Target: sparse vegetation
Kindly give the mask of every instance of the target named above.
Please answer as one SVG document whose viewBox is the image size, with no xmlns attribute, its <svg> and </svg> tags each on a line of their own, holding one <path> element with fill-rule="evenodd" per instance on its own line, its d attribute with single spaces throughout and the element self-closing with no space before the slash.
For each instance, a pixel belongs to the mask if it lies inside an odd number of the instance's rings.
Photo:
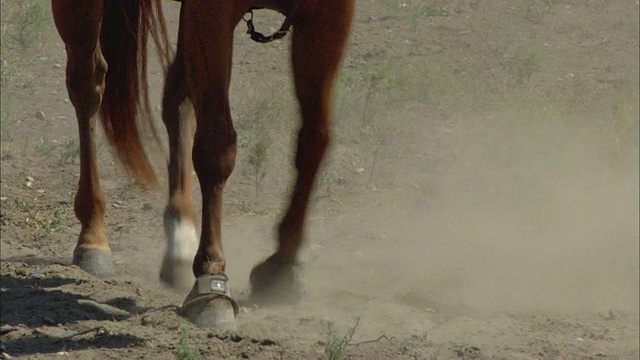
<svg viewBox="0 0 640 360">
<path fill-rule="evenodd" d="M 266 170 L 268 155 L 269 142 L 264 135 L 260 135 L 255 137 L 253 142 L 249 146 L 249 153 L 247 159 L 247 164 L 251 171 L 250 176 L 255 192 L 256 202 L 260 205 L 260 196 L 261 186 L 266 176 Z"/>
<path fill-rule="evenodd" d="M 17 34 L 17 40 L 22 47 L 26 48 L 33 45 L 41 39 L 44 27 L 45 27 L 47 18 L 48 4 L 44 2 L 35 0 L 37 1 L 27 1 L 23 3 L 23 7 L 15 19 Z"/>
<path fill-rule="evenodd" d="M 40 219 L 36 220 L 39 227 L 45 230 L 46 234 L 50 234 L 53 232 L 58 230 L 64 223 L 62 216 L 66 213 L 66 209 L 60 208 L 53 211 L 52 217 L 47 217 Z"/>
<path fill-rule="evenodd" d="M 186 324 L 181 324 L 179 329 L 180 331 L 180 336 L 178 344 L 176 348 L 176 360 L 194 360 L 198 358 L 200 354 L 198 350 L 194 348 L 189 344 L 188 337 L 188 328 Z"/>
<path fill-rule="evenodd" d="M 347 328 L 344 333 L 338 334 L 335 329 L 335 325 L 332 321 L 327 323 L 325 346 L 325 358 L 328 360 L 341 360 L 346 358 L 348 352 L 348 348 L 358 327 L 360 322 L 359 316 L 355 321 L 354 325 Z"/>
<path fill-rule="evenodd" d="M 66 217 L 69 211 L 68 206 L 59 206 L 52 209 L 23 198 L 13 200 L 13 204 L 8 204 L 4 207 L 10 207 L 18 211 L 22 215 L 19 217 L 21 223 L 36 230 L 33 235 L 36 239 L 50 234 L 59 230 L 64 226 Z"/>
<path fill-rule="evenodd" d="M 7 7 L 3 6 L 0 30 L 0 40 L 2 44 L 2 56 L 0 87 L 0 135 L 3 151 L 7 142 L 12 142 L 14 133 L 13 128 L 19 117 L 17 101 L 11 87 L 15 85 L 15 81 L 20 81 L 20 88 L 32 92 L 35 86 L 28 78 L 19 78 L 26 63 L 33 55 L 26 57 L 21 54 L 30 50 L 40 42 L 45 28 L 48 24 L 49 10 L 48 3 L 37 0 L 20 1 L 18 6 Z"/>
<path fill-rule="evenodd" d="M 15 102 L 12 98 L 7 95 L 2 91 L 0 95 L 0 140 L 4 150 L 4 145 L 8 142 L 12 142 L 13 138 L 12 129 L 14 125 L 17 120 L 17 110 Z"/>
<path fill-rule="evenodd" d="M 80 150 L 79 143 L 77 139 L 71 139 L 64 144 L 62 153 L 60 157 L 60 164 L 67 164 L 74 163 L 77 158 L 79 158 Z"/>
<path fill-rule="evenodd" d="M 57 144 L 51 140 L 40 138 L 36 144 L 35 147 L 35 151 L 36 155 L 42 157 L 50 155 L 54 150 L 56 148 Z"/>
<path fill-rule="evenodd" d="M 15 202 L 16 207 L 22 212 L 27 213 L 31 211 L 34 207 L 35 206 L 31 203 L 23 199 L 16 199 Z"/>
<path fill-rule="evenodd" d="M 496 60 L 509 76 L 515 81 L 516 85 L 521 86 L 527 83 L 533 74 L 541 70 L 541 65 L 543 56 L 542 51 L 540 48 L 531 44 L 528 44 L 521 49 L 518 53 L 512 56 L 507 55 L 506 46 L 496 47 L 491 50 Z"/>
<path fill-rule="evenodd" d="M 445 9 L 432 1 L 423 1 L 415 3 L 402 1 L 400 2 L 392 0 L 386 0 L 384 3 L 387 10 L 388 17 L 397 20 L 401 21 L 409 25 L 412 30 L 415 30 L 421 22 L 428 18 L 433 17 L 446 16 L 448 15 Z"/>
<path fill-rule="evenodd" d="M 407 86 L 403 74 L 398 71 L 397 66 L 398 60 L 387 57 L 375 65 L 351 69 L 341 79 L 343 88 L 348 88 L 351 95 L 342 98 L 352 106 L 356 105 L 361 106 L 361 115 L 351 115 L 360 117 L 357 131 L 351 130 L 351 137 L 366 138 L 371 161 L 368 179 L 366 185 L 369 185 L 373 177 L 376 166 L 391 138 L 395 135 L 398 124 L 391 118 L 391 113 L 387 110 L 393 102 L 400 100 L 394 96 L 387 96 L 393 88 Z"/>
<path fill-rule="evenodd" d="M 324 196 L 330 196 L 332 192 L 332 187 L 335 181 L 335 177 L 330 173 L 325 170 L 321 173 L 320 178 L 320 187 L 323 192 L 324 192 Z"/>
</svg>

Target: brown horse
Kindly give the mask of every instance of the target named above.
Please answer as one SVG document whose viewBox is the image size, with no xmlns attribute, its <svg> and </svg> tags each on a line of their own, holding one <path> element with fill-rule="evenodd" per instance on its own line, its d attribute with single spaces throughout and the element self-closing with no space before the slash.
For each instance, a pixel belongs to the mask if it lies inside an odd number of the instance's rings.
<svg viewBox="0 0 640 360">
<path fill-rule="evenodd" d="M 292 27 L 292 68 L 302 121 L 298 136 L 295 164 L 297 172 L 289 206 L 278 228 L 278 247 L 274 254 L 253 268 L 250 277 L 253 300 L 260 301 L 300 300 L 300 287 L 295 269 L 298 253 L 303 240 L 309 198 L 330 137 L 330 108 L 333 85 L 350 29 L 355 0 L 185 0 L 181 7 L 177 52 L 170 64 L 169 46 L 160 0 L 51 0 L 55 22 L 67 52 L 67 89 L 77 115 L 81 156 L 79 185 L 73 208 L 82 226 L 72 261 L 89 273 L 105 277 L 113 273 L 111 253 L 104 225 L 106 203 L 100 184 L 96 155 L 95 131 L 96 121 L 100 117 L 106 136 L 119 158 L 136 178 L 146 183 L 154 183 L 156 179 L 141 144 L 137 113 L 150 114 L 146 80 L 147 42 L 151 36 L 168 70 L 163 97 L 163 121 L 167 129 L 170 148 L 169 171 L 169 197 L 164 218 L 167 247 L 160 274 L 162 282 L 178 289 L 191 289 L 181 309 L 182 314 L 192 321 L 203 326 L 234 327 L 238 307 L 229 290 L 221 230 L 221 212 L 223 188 L 234 167 L 236 152 L 236 135 L 231 118 L 228 91 L 230 83 L 234 29 L 248 11 L 258 8 L 272 9 L 287 16 L 286 23 Z M 196 217 L 192 196 L 191 170 L 192 162 L 201 186 L 202 196 L 202 219 L 199 240 L 196 229 Z M 196 126 L 195 139 L 191 138 L 186 114 L 195 109 Z"/>
</svg>

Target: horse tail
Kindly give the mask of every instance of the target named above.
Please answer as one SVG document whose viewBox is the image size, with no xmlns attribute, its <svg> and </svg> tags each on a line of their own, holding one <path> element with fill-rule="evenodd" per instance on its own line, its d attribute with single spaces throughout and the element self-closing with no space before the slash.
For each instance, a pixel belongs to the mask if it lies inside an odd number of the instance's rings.
<svg viewBox="0 0 640 360">
<path fill-rule="evenodd" d="M 166 70 L 170 60 L 170 48 L 160 0 L 104 0 L 104 11 L 100 43 L 102 52 L 108 65 L 108 69 L 105 78 L 105 88 L 100 110 L 101 119 L 108 142 L 115 150 L 116 155 L 136 179 L 145 184 L 156 184 L 156 177 L 145 152 L 140 137 L 140 129 L 144 124 L 152 134 L 157 144 L 161 144 L 152 119 L 147 79 L 147 45 L 150 34 L 154 42 L 163 66 Z"/>
</svg>

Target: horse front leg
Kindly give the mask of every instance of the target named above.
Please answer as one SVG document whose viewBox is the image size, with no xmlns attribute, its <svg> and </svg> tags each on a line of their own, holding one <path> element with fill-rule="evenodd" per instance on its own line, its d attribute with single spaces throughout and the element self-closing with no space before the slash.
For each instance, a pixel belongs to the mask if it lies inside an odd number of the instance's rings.
<svg viewBox="0 0 640 360">
<path fill-rule="evenodd" d="M 229 329 L 235 327 L 235 317 L 238 312 L 238 305 L 231 296 L 228 278 L 225 273 L 226 263 L 222 243 L 221 221 L 222 217 L 222 199 L 225 183 L 235 167 L 236 147 L 236 133 L 232 123 L 228 93 L 231 75 L 233 32 L 244 11 L 233 1 L 192 0 L 184 3 L 184 44 L 185 64 L 188 94 L 193 103 L 196 119 L 196 130 L 192 153 L 193 165 L 199 180 L 202 196 L 202 215 L 200 241 L 193 263 L 193 273 L 196 279 L 195 285 L 183 303 L 182 314 L 198 325 Z"/>
</svg>

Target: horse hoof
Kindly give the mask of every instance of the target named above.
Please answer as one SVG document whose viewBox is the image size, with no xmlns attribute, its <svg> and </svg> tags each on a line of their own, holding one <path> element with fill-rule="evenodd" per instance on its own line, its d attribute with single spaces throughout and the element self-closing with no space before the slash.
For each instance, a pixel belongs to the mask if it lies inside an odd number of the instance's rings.
<svg viewBox="0 0 640 360">
<path fill-rule="evenodd" d="M 217 275 L 207 275 L 199 277 L 189 294 L 187 296 L 180 310 L 181 315 L 198 326 L 216 328 L 222 330 L 236 330 L 235 318 L 240 310 L 237 303 L 230 295 L 230 291 L 228 283 L 228 278 L 223 274 Z"/>
<path fill-rule="evenodd" d="M 254 303 L 266 305 L 273 304 L 295 304 L 301 301 L 305 291 L 305 287 L 298 272 L 298 267 L 295 263 L 284 262 L 278 259 L 274 254 L 261 263 L 255 266 L 250 273 L 251 292 L 250 301 Z"/>
<path fill-rule="evenodd" d="M 189 291 L 195 280 L 192 268 L 192 263 L 188 262 L 171 259 L 164 257 L 160 273 L 160 279 L 162 283 L 176 291 L 184 293 Z"/>
<path fill-rule="evenodd" d="M 111 251 L 100 249 L 74 249 L 73 259 L 72 263 L 80 267 L 81 269 L 90 274 L 99 277 L 107 277 L 115 275 Z"/>
</svg>

